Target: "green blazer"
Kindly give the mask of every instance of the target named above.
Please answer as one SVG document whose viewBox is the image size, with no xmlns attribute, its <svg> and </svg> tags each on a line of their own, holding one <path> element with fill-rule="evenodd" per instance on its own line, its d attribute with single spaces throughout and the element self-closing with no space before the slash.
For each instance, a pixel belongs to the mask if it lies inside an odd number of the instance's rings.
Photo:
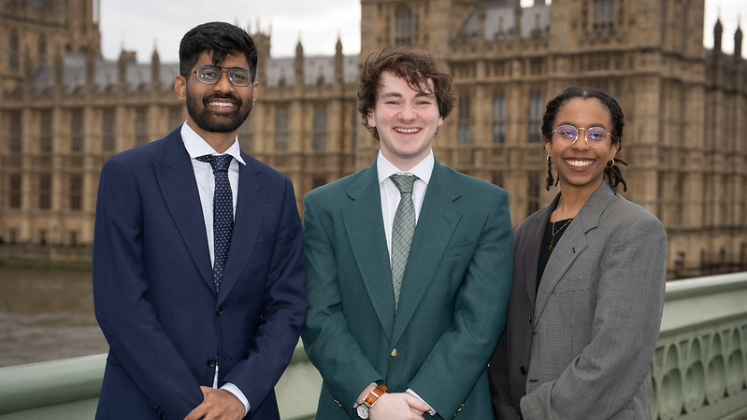
<svg viewBox="0 0 747 420">
<path fill-rule="evenodd" d="M 505 325 L 513 271 L 512 245 L 513 237 L 507 192 L 495 185 L 458 173 L 436 161 L 414 234 L 398 307 L 395 314 L 390 264 L 381 212 L 380 193 L 376 165 L 311 192 L 304 198 L 304 246 L 307 265 L 308 310 L 302 336 L 307 355 L 324 379 L 316 418 L 326 420 L 357 418 L 353 407 L 358 396 L 371 382 L 384 381 L 392 392 L 402 392 L 410 388 L 437 411 L 437 418 L 449 419 L 456 415 L 470 420 L 493 419 L 486 367 Z"/>
</svg>

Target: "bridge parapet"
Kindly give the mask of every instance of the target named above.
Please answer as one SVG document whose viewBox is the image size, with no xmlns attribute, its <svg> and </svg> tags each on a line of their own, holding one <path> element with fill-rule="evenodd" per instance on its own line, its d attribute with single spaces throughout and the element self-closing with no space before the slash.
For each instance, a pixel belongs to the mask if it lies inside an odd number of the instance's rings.
<svg viewBox="0 0 747 420">
<path fill-rule="evenodd" d="M 743 419 L 747 417 L 747 272 L 685 280 L 672 281 L 667 284 L 666 301 L 660 334 L 653 365 L 653 372 L 655 396 L 654 419 L 662 420 Z"/>
<path fill-rule="evenodd" d="M 653 364 L 655 399 L 654 420 L 747 420 L 747 272 L 734 274 L 673 281 L 667 284 L 666 301 L 659 340 Z M 80 420 L 93 419 L 105 361 L 105 354 L 71 359 L 0 368 L 0 420 Z M 313 420 L 321 382 L 319 374 L 309 361 L 299 343 L 289 367 L 276 388 L 282 420 Z"/>
</svg>

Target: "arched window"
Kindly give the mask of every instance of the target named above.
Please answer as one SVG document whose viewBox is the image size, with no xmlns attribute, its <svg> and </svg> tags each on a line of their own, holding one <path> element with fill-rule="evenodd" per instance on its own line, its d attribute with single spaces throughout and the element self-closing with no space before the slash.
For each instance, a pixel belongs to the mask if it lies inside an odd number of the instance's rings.
<svg viewBox="0 0 747 420">
<path fill-rule="evenodd" d="M 411 10 L 406 7 L 402 7 L 396 12 L 395 31 L 395 45 L 412 45 L 413 23 L 413 18 Z"/>
<path fill-rule="evenodd" d="M 102 152 L 114 152 L 116 144 L 116 136 L 115 132 L 116 128 L 115 123 L 115 112 L 114 108 L 106 108 L 102 110 Z"/>
<path fill-rule="evenodd" d="M 542 143 L 542 138 L 541 127 L 545 103 L 542 94 L 539 90 L 535 90 L 530 95 L 529 126 L 529 130 L 528 134 L 529 138 L 529 143 Z"/>
<path fill-rule="evenodd" d="M 47 65 L 47 44 L 46 39 L 44 35 L 39 38 L 37 51 L 38 55 L 38 66 Z"/>
<path fill-rule="evenodd" d="M 327 152 L 328 134 L 328 126 L 327 109 L 325 104 L 321 103 L 314 106 L 313 117 L 313 142 L 312 147 L 315 152 Z"/>
<path fill-rule="evenodd" d="M 614 29 L 615 15 L 615 0 L 594 0 L 594 30 L 610 30 Z"/>
<path fill-rule="evenodd" d="M 18 71 L 20 68 L 20 48 L 18 35 L 15 31 L 11 33 L 9 41 L 9 52 L 8 56 L 9 64 L 9 69 L 12 71 Z"/>
<path fill-rule="evenodd" d="M 135 138 L 136 146 L 145 144 L 149 142 L 148 129 L 148 116 L 147 109 L 143 107 L 140 107 L 135 110 Z"/>
<path fill-rule="evenodd" d="M 467 145 L 471 144 L 471 129 L 470 131 L 471 103 L 469 92 L 464 92 L 459 99 L 459 111 L 458 134 L 458 143 L 462 145 Z"/>
<path fill-rule="evenodd" d="M 71 148 L 71 152 L 80 153 L 84 150 L 84 123 L 83 108 L 76 108 L 71 111 L 70 130 Z M 145 134 L 147 137 L 147 128 Z M 138 144 L 144 144 L 143 142 Z"/>
<path fill-rule="evenodd" d="M 275 151 L 287 151 L 289 146 L 289 116 L 287 108 L 284 106 L 280 106 L 276 109 L 275 116 Z"/>
<path fill-rule="evenodd" d="M 507 120 L 507 109 L 505 95 L 501 92 L 495 94 L 493 101 L 493 144 L 501 144 L 506 142 Z"/>
</svg>

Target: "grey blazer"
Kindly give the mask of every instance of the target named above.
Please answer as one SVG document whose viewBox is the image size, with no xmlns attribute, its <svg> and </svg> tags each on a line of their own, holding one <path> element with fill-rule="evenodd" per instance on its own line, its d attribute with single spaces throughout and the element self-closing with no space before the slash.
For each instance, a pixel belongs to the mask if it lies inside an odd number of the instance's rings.
<svg viewBox="0 0 747 420">
<path fill-rule="evenodd" d="M 544 231 L 557 201 L 529 217 L 516 231 L 514 246 L 515 276 L 506 330 L 491 361 L 490 372 L 492 398 L 497 419 L 646 419 L 651 419 L 653 395 L 651 377 L 651 365 L 658 336 L 663 308 L 666 276 L 667 237 L 662 223 L 648 211 L 617 194 L 604 182 L 570 224 L 553 251 L 537 289 L 537 264 Z"/>
</svg>

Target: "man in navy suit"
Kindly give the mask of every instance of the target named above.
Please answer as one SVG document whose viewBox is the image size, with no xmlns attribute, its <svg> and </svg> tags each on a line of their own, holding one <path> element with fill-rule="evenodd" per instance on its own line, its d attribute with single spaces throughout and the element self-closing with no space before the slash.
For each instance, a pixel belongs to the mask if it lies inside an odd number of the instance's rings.
<svg viewBox="0 0 747 420">
<path fill-rule="evenodd" d="M 187 122 L 163 139 L 126 151 L 110 159 L 102 169 L 96 213 L 93 261 L 94 299 L 97 319 L 110 347 L 96 419 L 280 419 L 273 389 L 289 362 L 298 341 L 306 307 L 305 274 L 301 226 L 291 180 L 240 150 L 236 135 L 257 97 L 257 51 L 247 32 L 233 25 L 215 22 L 198 26 L 185 34 L 180 46 L 180 72 L 175 81 L 175 94 L 187 104 Z M 226 257 L 215 239 L 227 233 L 213 224 L 213 194 L 234 208 Z M 215 181 L 226 174 L 214 175 L 210 158 L 230 154 L 227 179 L 231 189 L 217 195 Z"/>
</svg>

